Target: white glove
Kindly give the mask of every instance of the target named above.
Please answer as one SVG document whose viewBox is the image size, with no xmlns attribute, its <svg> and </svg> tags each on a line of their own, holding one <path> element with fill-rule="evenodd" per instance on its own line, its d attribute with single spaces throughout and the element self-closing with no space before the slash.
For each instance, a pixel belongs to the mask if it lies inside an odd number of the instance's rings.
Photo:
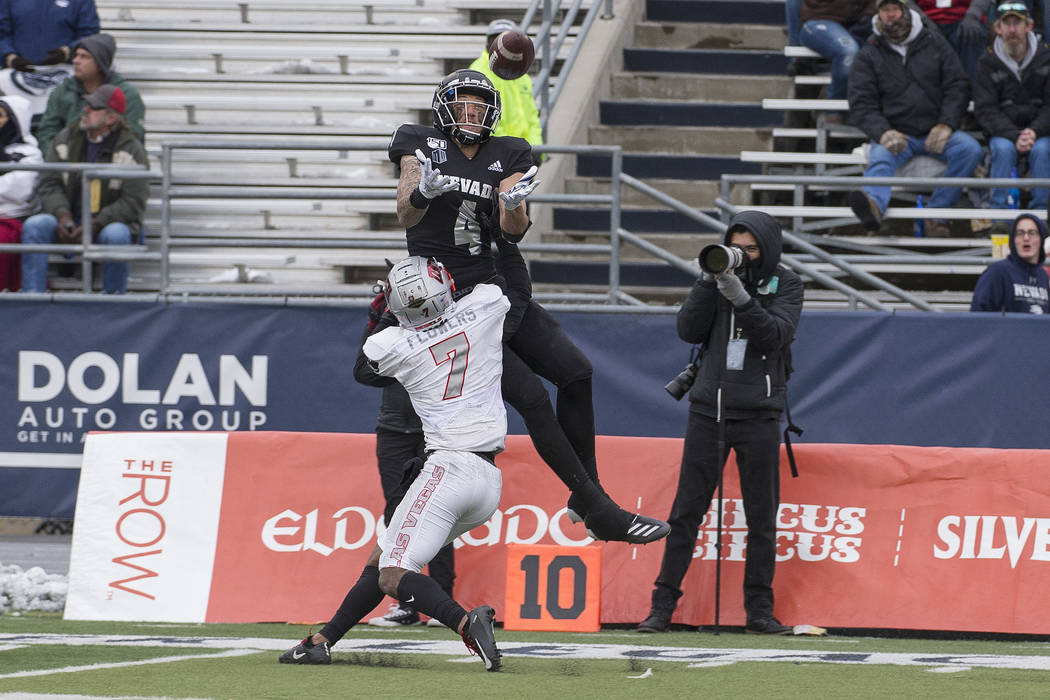
<svg viewBox="0 0 1050 700">
<path fill-rule="evenodd" d="M 503 204 L 505 210 L 510 211 L 518 208 L 521 204 L 533 191 L 540 182 L 533 179 L 538 171 L 538 167 L 534 165 L 506 192 L 502 192 L 498 195 Z"/>
<path fill-rule="evenodd" d="M 751 298 L 738 277 L 731 271 L 727 271 L 715 275 L 717 287 L 722 295 L 730 301 L 737 308 L 744 306 Z"/>
<path fill-rule="evenodd" d="M 428 200 L 432 199 L 456 188 L 457 184 L 448 176 L 444 175 L 438 170 L 433 168 L 430 158 L 425 157 L 421 150 L 416 149 L 415 154 L 421 165 L 421 178 L 418 187 L 420 193 Z"/>
</svg>

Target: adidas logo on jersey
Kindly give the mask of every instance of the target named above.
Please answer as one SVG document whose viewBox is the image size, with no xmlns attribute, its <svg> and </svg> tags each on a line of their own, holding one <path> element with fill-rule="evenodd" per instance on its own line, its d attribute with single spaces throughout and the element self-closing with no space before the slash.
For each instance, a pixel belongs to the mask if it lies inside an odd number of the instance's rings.
<svg viewBox="0 0 1050 700">
<path fill-rule="evenodd" d="M 499 159 L 488 166 L 488 170 L 502 173 L 503 169 Z"/>
</svg>

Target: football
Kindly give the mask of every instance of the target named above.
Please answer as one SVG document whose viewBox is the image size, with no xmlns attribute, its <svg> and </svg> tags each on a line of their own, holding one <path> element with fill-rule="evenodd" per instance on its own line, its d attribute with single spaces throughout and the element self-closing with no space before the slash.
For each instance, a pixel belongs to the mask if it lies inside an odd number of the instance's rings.
<svg viewBox="0 0 1050 700">
<path fill-rule="evenodd" d="M 499 77 L 506 80 L 514 80 L 519 78 L 527 72 L 534 58 L 535 52 L 533 42 L 527 34 L 519 31 L 504 31 L 495 38 L 489 48 L 489 64 L 492 71 Z"/>
</svg>

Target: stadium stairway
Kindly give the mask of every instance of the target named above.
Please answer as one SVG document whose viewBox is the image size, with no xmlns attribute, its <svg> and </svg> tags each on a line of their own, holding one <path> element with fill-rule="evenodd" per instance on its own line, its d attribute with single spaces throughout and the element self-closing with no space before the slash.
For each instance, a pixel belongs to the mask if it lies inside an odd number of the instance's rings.
<svg viewBox="0 0 1050 700">
<path fill-rule="evenodd" d="M 761 109 L 762 98 L 792 96 L 793 90 L 783 52 L 786 36 L 783 20 L 783 3 L 771 0 L 647 0 L 645 17 L 633 27 L 633 35 L 623 53 L 623 70 L 610 74 L 609 97 L 600 102 L 599 121 L 588 128 L 587 142 L 593 145 L 622 145 L 624 172 L 689 205 L 713 214 L 721 173 L 760 173 L 761 165 L 739 161 L 741 150 L 766 150 L 772 147 L 772 128 L 781 124 L 782 114 Z M 704 244 L 715 241 L 714 232 L 667 208 L 634 189 L 623 186 L 622 227 L 682 257 L 691 259 Z M 631 246 L 622 247 L 621 283 L 628 292 L 646 298 L 681 296 L 681 289 L 693 280 Z M 530 266 L 536 284 L 556 288 L 590 286 L 603 289 L 608 283 L 608 264 L 596 259 L 534 256 Z M 609 210 L 585 206 L 559 206 L 553 210 L 553 231 L 543 240 L 553 242 L 602 242 L 608 240 Z M 566 193 L 608 194 L 610 165 L 608 156 L 579 155 L 575 171 L 566 180 Z"/>
</svg>

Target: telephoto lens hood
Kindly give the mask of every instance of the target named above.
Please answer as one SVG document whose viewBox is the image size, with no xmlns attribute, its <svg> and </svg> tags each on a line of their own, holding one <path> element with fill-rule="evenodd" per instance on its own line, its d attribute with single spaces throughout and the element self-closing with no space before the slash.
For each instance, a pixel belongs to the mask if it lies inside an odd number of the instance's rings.
<svg viewBox="0 0 1050 700">
<path fill-rule="evenodd" d="M 740 247 L 733 245 L 728 246 L 716 244 L 711 244 L 703 248 L 698 257 L 698 262 L 702 270 L 710 274 L 718 274 L 730 270 L 735 270 L 743 265 L 745 258 L 744 252 Z"/>
</svg>

